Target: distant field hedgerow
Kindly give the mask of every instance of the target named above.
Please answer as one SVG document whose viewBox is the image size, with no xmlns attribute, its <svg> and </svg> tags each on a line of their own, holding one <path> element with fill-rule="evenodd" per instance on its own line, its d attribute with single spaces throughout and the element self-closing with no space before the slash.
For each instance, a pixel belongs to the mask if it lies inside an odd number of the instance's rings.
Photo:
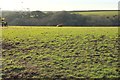
<svg viewBox="0 0 120 80">
<path fill-rule="evenodd" d="M 8 24 L 8 25 L 13 26 L 56 26 L 57 24 L 61 24 L 65 26 L 97 26 L 95 27 L 100 26 L 117 26 L 119 25 L 118 20 L 118 13 L 120 13 L 116 10 L 117 11 L 56 11 L 58 12 L 52 11 L 45 12 L 43 11 L 29 11 L 31 12 L 25 11 L 18 11 L 4 12 L 3 10 L 3 19 L 4 17 L 6 22 L 7 20 Z"/>
<path fill-rule="evenodd" d="M 88 79 L 86 80 L 95 79 L 102 79 L 100 78 L 107 80 L 107 78 L 112 79 L 117 79 L 120 77 L 119 74 L 119 62 L 118 57 L 119 53 L 118 51 L 119 49 L 120 37 L 118 34 L 118 28 L 116 27 L 105 27 L 107 28 L 101 27 L 83 27 L 85 28 L 77 27 L 36 27 L 32 26 L 34 27 L 14 27 L 2 28 L 2 75 L 3 79 L 8 80 L 20 79 L 25 80 L 29 79 L 50 80 L 65 80 Z"/>
</svg>

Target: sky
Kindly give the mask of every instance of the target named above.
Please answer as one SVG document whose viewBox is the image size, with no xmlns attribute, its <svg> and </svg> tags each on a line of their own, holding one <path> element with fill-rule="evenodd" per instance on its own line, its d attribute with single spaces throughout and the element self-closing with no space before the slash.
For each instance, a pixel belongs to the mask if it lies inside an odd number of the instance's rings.
<svg viewBox="0 0 120 80">
<path fill-rule="evenodd" d="M 29 10 L 34 11 L 32 10 L 48 11 L 58 11 L 67 10 L 65 11 L 74 10 L 117 10 L 118 8 L 118 3 L 120 0 L 0 0 L 0 9 L 3 10 L 27 10 L 25 11 Z"/>
</svg>

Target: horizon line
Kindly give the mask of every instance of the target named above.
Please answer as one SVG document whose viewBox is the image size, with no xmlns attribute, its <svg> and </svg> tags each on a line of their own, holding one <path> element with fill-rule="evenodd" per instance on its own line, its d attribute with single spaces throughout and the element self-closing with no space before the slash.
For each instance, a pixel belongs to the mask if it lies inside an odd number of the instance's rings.
<svg viewBox="0 0 120 80">
<path fill-rule="evenodd" d="M 119 11 L 119 9 L 115 9 L 111 10 L 113 9 L 109 10 L 104 10 L 100 9 L 102 10 L 45 10 L 46 11 L 42 10 L 0 10 L 3 11 L 37 11 L 50 12 L 51 11 L 51 12 L 64 11 Z M 1 8 L 0 7 L 0 9 L 1 9 Z"/>
</svg>

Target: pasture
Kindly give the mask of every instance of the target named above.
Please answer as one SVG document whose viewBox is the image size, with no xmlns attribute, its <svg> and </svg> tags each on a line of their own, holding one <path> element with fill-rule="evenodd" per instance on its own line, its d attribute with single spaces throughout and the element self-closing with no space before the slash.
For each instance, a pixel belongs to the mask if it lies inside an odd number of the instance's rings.
<svg viewBox="0 0 120 80">
<path fill-rule="evenodd" d="M 72 13 L 79 14 L 87 16 L 93 15 L 100 16 L 111 16 L 118 15 L 118 11 L 85 11 L 87 12 L 83 11 L 84 12 L 74 12 Z"/>
<path fill-rule="evenodd" d="M 116 27 L 33 27 L 19 27 L 11 26 L 7 28 L 1 28 L 2 34 L 2 67 L 3 74 L 2 75 L 4 79 L 9 78 L 25 78 L 23 79 L 30 78 L 36 78 L 48 80 L 49 79 L 65 79 L 70 80 L 81 79 L 88 78 L 86 79 L 95 78 L 111 78 L 111 79 L 120 77 L 119 76 L 119 71 L 118 64 L 119 66 L 118 55 L 118 46 L 119 48 L 118 42 L 119 44 L 118 28 Z"/>
</svg>

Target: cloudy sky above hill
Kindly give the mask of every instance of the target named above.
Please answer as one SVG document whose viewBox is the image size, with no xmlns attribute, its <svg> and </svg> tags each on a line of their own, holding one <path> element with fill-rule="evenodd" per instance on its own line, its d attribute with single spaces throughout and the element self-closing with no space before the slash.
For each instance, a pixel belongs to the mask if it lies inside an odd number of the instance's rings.
<svg viewBox="0 0 120 80">
<path fill-rule="evenodd" d="M 49 11 L 54 11 L 69 10 L 117 10 L 118 8 L 118 3 L 120 0 L 0 0 L 0 8 L 3 10 L 34 10 Z"/>
</svg>

